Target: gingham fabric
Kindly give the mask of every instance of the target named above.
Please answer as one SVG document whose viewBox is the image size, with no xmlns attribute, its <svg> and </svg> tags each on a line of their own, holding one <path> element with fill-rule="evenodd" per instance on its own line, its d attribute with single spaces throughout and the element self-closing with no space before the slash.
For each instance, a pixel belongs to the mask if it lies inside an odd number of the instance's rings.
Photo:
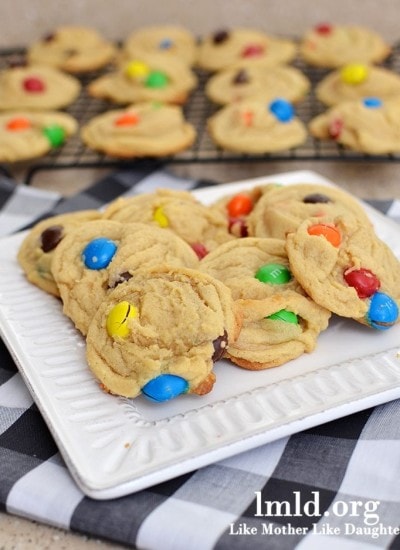
<svg viewBox="0 0 400 550">
<path fill-rule="evenodd" d="M 114 500 L 96 501 L 84 496 L 71 477 L 45 424 L 4 344 L 0 343 L 0 506 L 3 511 L 69 530 L 121 543 L 129 547 L 148 550 L 269 549 L 334 550 L 395 549 L 400 548 L 400 400 L 358 413 L 268 444 L 131 495 Z M 57 192 L 50 193 L 19 185 L 0 177 L 0 234 L 5 235 L 29 226 L 46 216 L 71 210 L 100 207 L 118 196 L 150 191 L 156 187 L 191 189 L 212 183 L 178 179 L 163 171 L 144 168 L 140 170 L 113 173 L 78 195 L 64 200 Z M 388 201 L 374 204 L 391 217 L 400 219 L 400 203 Z"/>
</svg>

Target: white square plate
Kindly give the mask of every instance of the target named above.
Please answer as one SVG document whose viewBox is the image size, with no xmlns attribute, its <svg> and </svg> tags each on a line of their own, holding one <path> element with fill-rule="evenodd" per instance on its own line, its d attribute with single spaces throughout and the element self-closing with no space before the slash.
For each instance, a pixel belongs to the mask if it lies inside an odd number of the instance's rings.
<svg viewBox="0 0 400 550">
<path fill-rule="evenodd" d="M 74 478 L 84 493 L 95 499 L 105 499 L 123 496 L 276 439 L 384 402 L 400 397 L 400 363 L 399 358 L 400 324 L 382 333 L 348 320 L 333 318 L 327 330 L 320 335 L 316 350 L 280 367 L 263 371 L 246 371 L 221 360 L 215 367 L 217 381 L 211 393 L 201 397 L 189 395 L 161 404 L 150 403 L 141 397 L 132 400 L 108 395 L 102 391 L 86 365 L 84 339 L 62 313 L 60 301 L 27 282 L 16 260 L 16 253 L 25 234 L 21 233 L 1 240 L 2 256 L 0 271 L 0 331 Z M 286 185 L 306 182 L 333 185 L 314 172 L 287 173 L 203 189 L 194 193 L 200 200 L 209 204 L 224 195 L 272 181 Z M 365 206 L 378 234 L 400 258 L 400 226 L 365 204 Z"/>
</svg>

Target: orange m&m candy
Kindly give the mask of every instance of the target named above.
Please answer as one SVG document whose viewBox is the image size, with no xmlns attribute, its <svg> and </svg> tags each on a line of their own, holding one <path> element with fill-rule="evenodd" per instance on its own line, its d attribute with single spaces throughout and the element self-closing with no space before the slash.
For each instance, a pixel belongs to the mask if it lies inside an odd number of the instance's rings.
<svg viewBox="0 0 400 550">
<path fill-rule="evenodd" d="M 27 129 L 31 128 L 32 125 L 28 118 L 22 117 L 16 117 L 14 118 L 9 120 L 7 124 L 6 125 L 7 130 L 14 131 L 24 130 Z"/>
<path fill-rule="evenodd" d="M 308 230 L 309 235 L 314 236 L 322 236 L 326 238 L 334 247 L 338 247 L 341 243 L 341 235 L 339 231 L 336 227 L 332 225 L 322 224 L 316 224 L 309 227 Z"/>
<path fill-rule="evenodd" d="M 115 125 L 118 126 L 133 126 L 139 123 L 139 118 L 137 114 L 133 112 L 128 112 L 123 114 L 115 120 Z"/>
<path fill-rule="evenodd" d="M 227 209 L 230 217 L 235 218 L 245 215 L 249 214 L 253 208 L 253 204 L 251 199 L 246 195 L 242 194 L 238 194 L 233 197 L 227 204 Z"/>
</svg>

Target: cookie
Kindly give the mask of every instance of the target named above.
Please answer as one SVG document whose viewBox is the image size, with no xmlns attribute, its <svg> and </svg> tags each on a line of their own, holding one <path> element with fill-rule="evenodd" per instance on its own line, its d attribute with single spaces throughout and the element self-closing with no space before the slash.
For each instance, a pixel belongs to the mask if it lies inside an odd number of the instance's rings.
<svg viewBox="0 0 400 550">
<path fill-rule="evenodd" d="M 58 28 L 30 46 L 27 51 L 27 56 L 29 63 L 34 64 L 47 65 L 71 73 L 83 73 L 97 70 L 104 67 L 112 61 L 116 54 L 116 47 L 109 41 L 105 39 L 94 29 L 81 26 L 72 26 L 63 26 Z"/>
<path fill-rule="evenodd" d="M 288 233 L 295 231 L 304 220 L 312 217 L 335 216 L 342 214 L 350 214 L 357 217 L 364 225 L 370 225 L 369 219 L 361 203 L 349 194 L 341 189 L 317 184 L 300 183 L 292 185 L 269 184 L 261 188 L 262 195 L 246 219 L 246 224 L 249 235 L 259 237 L 270 237 L 285 239 Z"/>
<path fill-rule="evenodd" d="M 126 283 L 113 290 L 100 305 L 90 325 L 87 337 L 87 359 L 89 367 L 104 388 L 111 393 L 133 398 L 141 394 L 153 401 L 165 401 L 185 393 L 202 395 L 211 391 L 215 380 L 213 365 L 229 348 L 240 328 L 230 291 L 225 285 L 211 277 L 196 270 L 164 267 L 140 271 Z"/>
<path fill-rule="evenodd" d="M 171 190 L 158 189 L 154 192 L 139 195 L 126 199 L 117 200 L 110 204 L 103 213 L 104 218 L 126 223 L 137 222 L 148 224 L 155 227 L 162 228 L 165 232 L 176 234 L 193 248 L 200 258 L 220 244 L 234 238 L 229 232 L 227 219 L 222 213 L 212 209 L 196 200 L 190 193 Z"/>
<path fill-rule="evenodd" d="M 327 106 L 334 106 L 344 101 L 361 99 L 365 97 L 378 97 L 382 99 L 386 99 L 400 94 L 400 76 L 396 73 L 383 67 L 371 66 L 360 64 L 351 64 L 330 73 L 317 84 L 315 91 L 317 99 Z"/>
<path fill-rule="evenodd" d="M 2 71 L 0 74 L 0 110 L 55 110 L 64 108 L 73 103 L 79 95 L 81 88 L 79 80 L 54 68 L 43 66 L 31 66 L 13 67 Z"/>
<path fill-rule="evenodd" d="M 185 120 L 182 109 L 178 106 L 147 102 L 136 104 L 125 109 L 112 110 L 96 116 L 81 128 L 81 138 L 88 147 L 113 157 L 122 158 L 155 157 L 162 157 L 178 153 L 190 147 L 196 139 L 196 131 L 193 125 Z"/>
<path fill-rule="evenodd" d="M 0 162 L 14 162 L 33 159 L 45 155 L 53 149 L 61 147 L 70 136 L 76 133 L 78 126 L 77 121 L 71 116 L 65 113 L 53 111 L 12 111 L 0 115 Z"/>
<path fill-rule="evenodd" d="M 300 53 L 303 59 L 308 63 L 314 66 L 334 69 L 352 63 L 370 64 L 379 63 L 385 60 L 389 55 L 391 51 L 390 47 L 379 34 L 368 28 L 362 26 L 350 25 L 342 25 L 320 24 L 307 32 L 303 38 L 300 45 Z"/>
<path fill-rule="evenodd" d="M 60 296 L 59 290 L 52 273 L 52 263 L 55 249 L 66 235 L 76 227 L 81 225 L 90 220 L 96 219 L 100 217 L 100 213 L 95 210 L 85 210 L 50 217 L 38 222 L 27 234 L 18 250 L 17 259 L 27 278 L 30 282 L 48 293 L 58 297 Z"/>
<path fill-rule="evenodd" d="M 314 117 L 310 122 L 308 127 L 310 132 L 313 136 L 322 140 L 331 140 L 351 150 L 372 155 L 379 155 L 400 152 L 400 96 L 396 97 L 384 100 L 376 97 L 369 97 L 359 100 L 343 102 Z"/>
<path fill-rule="evenodd" d="M 274 36 L 270 36 L 263 32 L 255 29 L 238 27 L 238 28 L 218 30 L 210 35 L 205 37 L 200 43 L 198 53 L 198 63 L 199 67 L 205 70 L 213 72 L 219 71 L 234 66 L 246 64 L 246 65 L 261 64 L 268 66 L 273 66 L 290 63 L 294 58 L 297 50 L 294 41 L 280 38 Z"/>
<path fill-rule="evenodd" d="M 267 102 L 279 97 L 294 103 L 303 99 L 310 89 L 310 81 L 301 71 L 294 67 L 286 66 L 280 66 L 272 67 L 260 65 L 253 65 L 226 69 L 211 76 L 205 86 L 205 95 L 216 104 L 225 105 L 237 101 L 252 99 L 256 99 Z"/>
<path fill-rule="evenodd" d="M 340 316 L 350 318 L 375 329 L 386 330 L 399 321 L 400 289 L 399 291 L 400 263 L 386 244 L 378 238 L 372 228 L 361 223 L 356 218 L 349 216 L 314 218 L 303 222 L 295 232 L 288 235 L 286 245 L 291 270 L 307 293 L 319 304 Z"/>
<path fill-rule="evenodd" d="M 208 119 L 207 126 L 210 136 L 216 145 L 223 149 L 240 153 L 260 154 L 285 150 L 298 146 L 305 142 L 307 135 L 306 127 L 301 120 L 297 117 L 291 104 L 283 99 L 279 98 L 268 103 L 260 100 L 245 100 L 238 103 L 229 104 L 222 108 Z"/>
<path fill-rule="evenodd" d="M 212 252 L 200 262 L 200 269 L 220 280 L 230 288 L 243 318 L 241 331 L 236 341 L 228 348 L 227 355 L 235 364 L 247 369 L 258 370 L 278 366 L 315 349 L 317 338 L 321 331 L 327 329 L 330 312 L 314 303 L 303 291 L 301 287 L 291 273 L 285 247 L 285 240 L 247 237 L 224 244 Z"/>
<path fill-rule="evenodd" d="M 196 254 L 187 244 L 174 235 L 167 235 L 162 231 L 138 223 L 124 224 L 114 221 L 101 219 L 87 223 L 76 230 L 68 233 L 55 252 L 52 264 L 52 273 L 58 287 L 63 304 L 63 311 L 71 319 L 82 334 L 86 334 L 90 322 L 98 307 L 110 289 L 125 281 L 139 269 L 165 263 L 181 266 L 196 267 L 198 262 Z"/>
<path fill-rule="evenodd" d="M 178 59 L 165 59 L 161 54 L 154 54 L 130 59 L 118 71 L 105 74 L 94 80 L 88 85 L 87 90 L 89 95 L 96 98 L 108 100 L 114 103 L 123 105 L 148 101 L 154 101 L 180 105 L 184 104 L 188 99 L 191 92 L 196 87 L 198 82 L 195 74 L 188 66 Z"/>
<path fill-rule="evenodd" d="M 196 39 L 190 31 L 182 27 L 173 25 L 155 25 L 137 29 L 128 36 L 123 45 L 123 54 L 126 59 L 139 59 L 143 56 L 157 54 L 161 54 L 166 61 L 172 59 L 179 59 L 189 66 L 194 66 L 197 56 L 197 43 Z"/>
</svg>

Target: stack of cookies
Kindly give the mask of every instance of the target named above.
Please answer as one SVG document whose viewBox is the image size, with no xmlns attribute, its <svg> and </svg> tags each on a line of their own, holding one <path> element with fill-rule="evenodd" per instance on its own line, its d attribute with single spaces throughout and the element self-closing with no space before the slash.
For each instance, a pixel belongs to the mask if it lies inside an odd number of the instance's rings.
<svg viewBox="0 0 400 550">
<path fill-rule="evenodd" d="M 102 211 L 86 211 L 61 215 L 41 221 L 26 236 L 18 253 L 19 264 L 30 282 L 61 300 L 63 312 L 86 339 L 87 364 L 104 390 L 114 394 L 132 398 L 141 394 L 153 401 L 162 402 L 183 394 L 203 395 L 211 391 L 216 379 L 213 365 L 223 357 L 230 365 L 252 370 L 277 367 L 315 349 L 320 333 L 327 329 L 332 313 L 376 330 L 386 330 L 399 321 L 400 292 L 398 286 L 400 264 L 389 248 L 378 238 L 360 203 L 340 189 L 305 183 L 285 186 L 270 184 L 226 197 L 207 207 L 187 192 L 160 189 L 154 192 L 115 200 Z"/>
</svg>

